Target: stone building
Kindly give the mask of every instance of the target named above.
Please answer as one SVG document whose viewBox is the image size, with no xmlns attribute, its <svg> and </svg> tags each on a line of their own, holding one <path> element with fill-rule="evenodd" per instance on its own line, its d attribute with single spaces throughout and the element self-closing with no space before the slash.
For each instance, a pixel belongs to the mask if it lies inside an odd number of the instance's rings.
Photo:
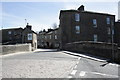
<svg viewBox="0 0 120 80">
<path fill-rule="evenodd" d="M 24 29 L 22 28 L 18 28 L 4 29 L 0 30 L 1 33 L 2 31 L 2 44 L 5 45 L 9 45 L 12 44 L 10 45 L 16 44 L 31 43 L 33 50 L 36 49 L 37 49 L 37 35 L 31 28 L 33 27 L 27 24 L 25 28 Z"/>
<path fill-rule="evenodd" d="M 115 33 L 114 38 L 114 42 L 117 43 L 120 48 L 120 22 L 118 21 L 119 22 L 115 22 Z"/>
<path fill-rule="evenodd" d="M 76 10 L 62 10 L 61 9 L 59 18 L 60 20 L 60 29 L 61 33 L 60 31 L 62 37 L 61 38 L 60 43 L 61 41 L 61 48 L 64 47 L 65 44 L 68 43 L 82 41 L 87 41 L 102 42 L 106 42 L 111 43 L 112 41 L 112 32 L 114 29 L 115 15 L 113 15 L 105 13 L 101 13 L 86 11 L 85 12 L 84 7 L 83 5 L 81 6 Z"/>
<path fill-rule="evenodd" d="M 22 36 L 22 43 L 31 43 L 32 47 L 32 51 L 33 50 L 37 49 L 37 33 L 36 33 L 32 30 L 32 26 L 27 24 L 25 28 L 23 29 Z"/>
<path fill-rule="evenodd" d="M 59 28 L 56 29 L 48 29 L 48 31 L 44 32 L 40 32 L 38 35 L 38 47 L 43 48 L 59 48 L 60 44 L 60 35 L 59 31 L 60 33 Z"/>
<path fill-rule="evenodd" d="M 60 46 L 60 40 L 61 38 L 60 33 L 60 29 L 58 28 L 56 29 L 54 29 L 53 34 L 54 42 L 53 43 L 55 48 L 59 48 Z"/>
<path fill-rule="evenodd" d="M 13 28 L 9 29 L 3 29 L 1 30 L 2 34 L 2 44 L 14 44 L 18 43 L 18 44 L 22 42 L 22 33 L 23 29 L 21 28 Z"/>
<path fill-rule="evenodd" d="M 43 48 L 47 46 L 46 41 L 46 32 L 42 32 L 42 31 L 38 33 L 37 36 L 37 44 L 38 48 Z"/>
<path fill-rule="evenodd" d="M 51 48 L 59 48 L 60 44 L 60 37 L 59 28 L 58 28 L 56 29 L 55 29 L 47 33 L 47 43 L 50 45 L 47 45 Z"/>
</svg>

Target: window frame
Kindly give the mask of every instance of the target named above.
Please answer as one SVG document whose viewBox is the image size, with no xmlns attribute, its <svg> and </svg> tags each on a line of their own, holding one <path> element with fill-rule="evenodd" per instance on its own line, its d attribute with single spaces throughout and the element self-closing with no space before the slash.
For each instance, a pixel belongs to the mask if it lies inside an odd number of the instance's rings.
<svg viewBox="0 0 120 80">
<path fill-rule="evenodd" d="M 27 40 L 33 40 L 33 34 L 32 33 L 28 33 L 27 36 Z"/>
<path fill-rule="evenodd" d="M 98 35 L 96 34 L 93 35 L 94 38 L 94 42 L 97 42 L 98 40 Z"/>
<path fill-rule="evenodd" d="M 49 39 L 52 39 L 52 35 L 49 35 Z"/>
<path fill-rule="evenodd" d="M 109 26 L 111 19 L 110 21 L 110 17 L 108 17 L 106 18 L 106 22 Z"/>
<path fill-rule="evenodd" d="M 55 35 L 55 39 L 58 39 L 57 35 Z"/>
<path fill-rule="evenodd" d="M 75 21 L 79 22 L 80 20 L 80 14 L 79 13 L 75 13 Z"/>
<path fill-rule="evenodd" d="M 109 27 L 108 26 L 107 31 L 108 35 L 112 34 L 111 33 L 111 28 Z"/>
<path fill-rule="evenodd" d="M 80 26 L 75 26 L 75 32 L 76 34 L 80 34 Z"/>
<path fill-rule="evenodd" d="M 9 36 L 11 33 L 12 35 L 12 31 L 8 31 Z"/>
<path fill-rule="evenodd" d="M 97 19 L 93 19 L 92 21 L 94 29 L 95 28 L 97 28 Z"/>
</svg>

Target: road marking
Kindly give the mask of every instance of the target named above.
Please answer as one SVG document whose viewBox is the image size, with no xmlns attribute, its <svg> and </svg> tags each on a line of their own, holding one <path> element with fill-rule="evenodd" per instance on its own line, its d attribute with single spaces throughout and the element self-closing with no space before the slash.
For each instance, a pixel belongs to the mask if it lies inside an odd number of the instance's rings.
<svg viewBox="0 0 120 80">
<path fill-rule="evenodd" d="M 86 72 L 85 71 L 81 71 L 79 75 L 80 76 L 85 76 Z"/>
<path fill-rule="evenodd" d="M 116 66 L 118 67 L 120 65 L 117 64 L 109 63 L 109 65 Z"/>
<path fill-rule="evenodd" d="M 86 73 L 94 74 L 99 75 L 106 76 L 117 77 L 118 79 L 118 76 L 117 75 L 113 75 L 101 73 L 97 72 L 93 72 L 81 71 L 79 75 L 80 76 L 85 76 Z"/>
<path fill-rule="evenodd" d="M 78 62 L 75 64 L 79 64 L 79 60 Z"/>
<path fill-rule="evenodd" d="M 102 73 L 94 72 L 88 72 L 90 73 L 99 75 L 106 76 L 119 77 L 116 75 L 111 75 Z"/>
<path fill-rule="evenodd" d="M 78 70 L 73 70 L 71 74 L 71 75 L 75 75 L 77 71 Z"/>
<path fill-rule="evenodd" d="M 75 70 L 77 68 L 77 64 L 74 68 Z"/>
<path fill-rule="evenodd" d="M 72 76 L 68 76 L 68 78 L 72 78 Z"/>
<path fill-rule="evenodd" d="M 77 59 L 80 60 L 82 58 L 80 57 Z"/>
</svg>

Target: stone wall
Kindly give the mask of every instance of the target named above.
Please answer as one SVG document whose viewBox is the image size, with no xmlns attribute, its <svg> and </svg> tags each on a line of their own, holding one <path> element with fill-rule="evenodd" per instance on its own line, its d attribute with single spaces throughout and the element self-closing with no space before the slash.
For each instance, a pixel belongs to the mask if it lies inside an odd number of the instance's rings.
<svg viewBox="0 0 120 80">
<path fill-rule="evenodd" d="M 112 44 L 108 43 L 110 44 L 102 42 L 98 42 L 94 43 L 96 42 L 85 41 L 83 42 L 79 42 L 69 43 L 65 45 L 63 49 L 66 50 L 75 52 L 79 52 L 88 53 L 93 55 L 102 57 L 107 58 L 112 60 L 113 59 L 118 62 L 119 60 L 120 62 L 119 58 L 120 54 L 120 48 L 118 51 L 118 47 L 117 44 L 113 44 L 113 46 L 112 48 Z M 112 53 L 113 51 L 114 53 L 115 54 Z M 113 49 L 114 47 L 114 51 Z"/>
<path fill-rule="evenodd" d="M 116 57 L 117 55 L 117 60 L 119 64 L 120 62 L 120 48 L 118 48 L 118 51 Z"/>
<path fill-rule="evenodd" d="M 31 44 L 17 44 L 15 45 L 0 45 L 0 46 L 2 49 L 2 54 L 1 52 L 2 55 L 12 53 L 18 52 L 31 51 Z"/>
</svg>

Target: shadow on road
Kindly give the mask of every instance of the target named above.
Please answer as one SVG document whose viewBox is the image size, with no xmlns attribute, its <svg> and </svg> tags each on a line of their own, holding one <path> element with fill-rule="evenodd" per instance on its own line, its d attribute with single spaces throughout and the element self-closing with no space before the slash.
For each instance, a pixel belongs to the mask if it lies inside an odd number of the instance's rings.
<svg viewBox="0 0 120 80">
<path fill-rule="evenodd" d="M 107 63 L 105 63 L 99 66 L 104 67 L 108 64 L 109 64 L 108 61 Z"/>
</svg>

